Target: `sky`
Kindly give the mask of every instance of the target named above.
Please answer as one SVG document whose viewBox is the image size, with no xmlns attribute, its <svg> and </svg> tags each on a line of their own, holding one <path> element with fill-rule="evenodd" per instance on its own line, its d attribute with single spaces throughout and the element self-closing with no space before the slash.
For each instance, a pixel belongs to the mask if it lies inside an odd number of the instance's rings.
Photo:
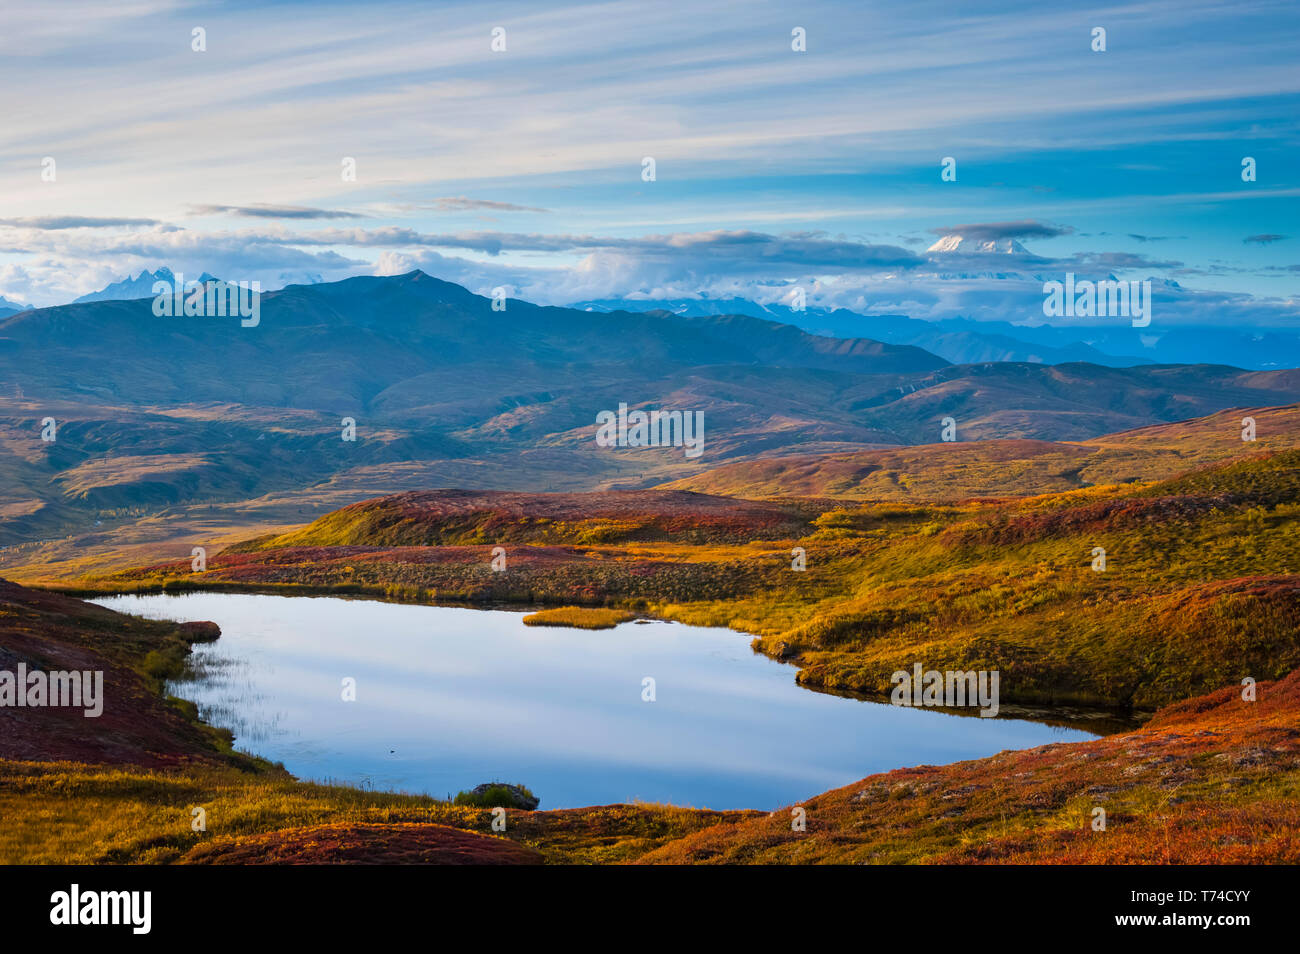
<svg viewBox="0 0 1300 954">
<path fill-rule="evenodd" d="M 1043 323 L 1041 282 L 1068 272 L 1154 280 L 1164 322 L 1300 326 L 1300 3 L 1178 0 L 1097 5 L 1011 2 L 596 3 L 592 4 L 58 2 L 0 7 L 0 82 L 0 296 L 18 304 L 57 305 L 148 267 L 262 282 L 262 286 L 421 270 L 485 293 L 500 285 L 511 295 L 553 305 L 600 298 L 744 297 L 770 303 L 805 288 L 810 305 L 913 315 Z M 936 238 L 951 233 L 1023 246 L 1024 254 L 927 254 Z M 955 159 L 955 181 L 941 177 L 944 158 Z M 1242 181 L 1245 158 L 1254 159 L 1255 181 Z"/>
</svg>

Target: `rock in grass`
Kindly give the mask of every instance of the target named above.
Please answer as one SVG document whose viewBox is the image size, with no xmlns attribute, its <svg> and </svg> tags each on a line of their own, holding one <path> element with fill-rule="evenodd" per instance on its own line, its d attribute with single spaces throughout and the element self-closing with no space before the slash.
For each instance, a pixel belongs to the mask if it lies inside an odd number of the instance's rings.
<svg viewBox="0 0 1300 954">
<path fill-rule="evenodd" d="M 468 791 L 462 791 L 454 799 L 455 805 L 461 805 L 490 808 L 501 807 L 532 811 L 536 809 L 540 803 L 540 799 L 524 786 L 494 782 L 481 784 Z"/>
<path fill-rule="evenodd" d="M 207 621 L 193 621 L 177 624 L 188 641 L 193 643 L 214 641 L 220 637 L 221 633 L 220 627 L 215 622 Z"/>
</svg>

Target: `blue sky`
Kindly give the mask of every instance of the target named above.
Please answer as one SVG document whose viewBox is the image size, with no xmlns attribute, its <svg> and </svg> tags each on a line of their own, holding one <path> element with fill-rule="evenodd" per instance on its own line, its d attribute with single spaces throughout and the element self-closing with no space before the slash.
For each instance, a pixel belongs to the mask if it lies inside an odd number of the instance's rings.
<svg viewBox="0 0 1300 954">
<path fill-rule="evenodd" d="M 940 317 L 957 314 L 1035 322 L 1035 279 L 1074 269 L 1179 283 L 1171 321 L 1288 325 L 1300 319 L 1300 8 L 1294 3 L 1149 2 L 1107 5 L 1006 3 L 740 3 L 198 4 L 126 0 L 113 5 L 72 2 L 0 10 L 0 77 L 9 93 L 0 112 L 0 296 L 41 305 L 59 303 L 148 266 L 262 281 L 262 285 L 421 269 L 483 292 L 502 284 L 519 296 L 554 304 L 596 297 L 731 295 L 778 301 L 795 283 L 810 290 L 810 302 Z M 925 255 L 935 238 L 959 224 L 1020 240 L 1034 260 L 943 259 Z M 940 160 L 957 159 L 957 182 L 940 181 Z M 342 157 L 356 158 L 356 182 L 341 180 Z M 1244 156 L 1257 160 L 1257 181 L 1241 181 Z M 1091 50 L 1093 28 L 1106 29 L 1106 52 Z M 656 159 L 656 181 L 641 180 L 643 157 Z M 492 28 L 505 28 L 506 51 L 491 50 Z M 791 50 L 793 28 L 805 29 L 807 51 Z M 55 181 L 41 181 L 43 158 L 55 159 Z M 193 29 L 206 30 L 206 52 L 192 50 Z"/>
</svg>

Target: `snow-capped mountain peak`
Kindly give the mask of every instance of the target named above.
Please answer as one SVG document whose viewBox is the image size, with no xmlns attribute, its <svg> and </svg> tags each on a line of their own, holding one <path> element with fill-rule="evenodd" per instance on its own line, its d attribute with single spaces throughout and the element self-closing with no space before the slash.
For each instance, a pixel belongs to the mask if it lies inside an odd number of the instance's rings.
<svg viewBox="0 0 1300 954">
<path fill-rule="evenodd" d="M 999 254 L 1029 255 L 1028 250 L 1015 240 L 1010 238 L 1000 239 L 972 239 L 954 233 L 942 237 L 927 249 L 927 253 Z"/>
<path fill-rule="evenodd" d="M 96 292 L 82 296 L 74 300 L 76 304 L 108 300 L 131 300 L 153 296 L 155 282 L 175 283 L 176 276 L 168 267 L 162 266 L 152 273 L 145 269 L 137 276 L 133 277 L 129 273 L 125 279 L 111 284 Z M 196 279 L 186 278 L 187 285 L 192 281 L 204 283 L 218 280 L 206 271 Z"/>
</svg>

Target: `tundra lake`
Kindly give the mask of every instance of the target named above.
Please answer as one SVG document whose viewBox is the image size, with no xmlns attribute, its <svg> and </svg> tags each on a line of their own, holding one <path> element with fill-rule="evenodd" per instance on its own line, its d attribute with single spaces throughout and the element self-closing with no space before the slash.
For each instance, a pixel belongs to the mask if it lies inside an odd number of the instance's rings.
<svg viewBox="0 0 1300 954">
<path fill-rule="evenodd" d="M 219 593 L 115 597 L 94 600 L 111 609 L 156 619 L 215 621 L 222 629 L 220 640 L 195 646 L 193 660 L 198 679 L 171 684 L 170 691 L 196 703 L 204 720 L 235 732 L 237 748 L 282 764 L 301 779 L 444 797 L 488 780 L 521 783 L 540 796 L 542 809 L 642 801 L 721 809 L 776 809 L 887 769 L 984 757 L 1003 750 L 1094 738 L 1089 732 L 1018 719 L 965 717 L 810 691 L 794 683 L 796 668 L 752 652 L 744 633 L 661 622 L 630 622 L 602 631 L 523 626 L 524 612 L 397 604 L 364 600 Z M 643 679 L 654 679 L 655 700 L 643 701 Z M 344 701 L 344 679 L 355 679 L 355 701 Z"/>
</svg>

